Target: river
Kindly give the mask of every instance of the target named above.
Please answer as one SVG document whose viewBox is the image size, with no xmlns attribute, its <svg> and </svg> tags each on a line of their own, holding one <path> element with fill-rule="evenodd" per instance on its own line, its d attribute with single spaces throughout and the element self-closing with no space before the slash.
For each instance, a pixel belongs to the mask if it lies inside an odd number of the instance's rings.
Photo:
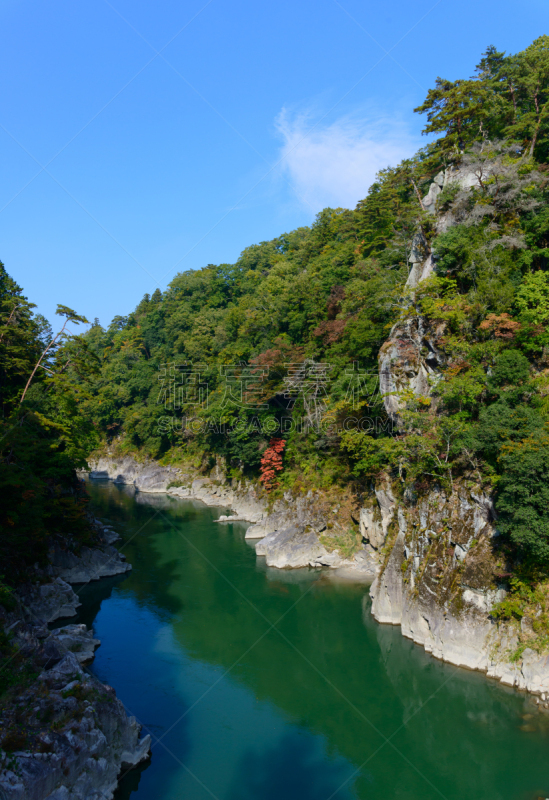
<svg viewBox="0 0 549 800">
<path fill-rule="evenodd" d="M 92 507 L 98 517 L 113 524 L 122 537 L 121 547 L 134 568 L 128 576 L 103 580 L 80 590 L 83 606 L 78 620 L 93 626 L 102 643 L 91 669 L 100 679 L 114 686 L 120 699 L 153 738 L 152 759 L 146 767 L 128 773 L 122 781 L 117 800 L 332 800 L 394 800 L 527 800 L 549 796 L 549 717 L 534 712 L 531 700 L 482 676 L 432 659 L 391 626 L 379 626 L 370 616 L 366 585 L 334 581 L 326 571 L 269 569 L 244 539 L 245 523 L 217 524 L 213 521 L 227 510 L 161 495 L 135 494 L 133 489 L 104 482 L 89 482 Z"/>
</svg>

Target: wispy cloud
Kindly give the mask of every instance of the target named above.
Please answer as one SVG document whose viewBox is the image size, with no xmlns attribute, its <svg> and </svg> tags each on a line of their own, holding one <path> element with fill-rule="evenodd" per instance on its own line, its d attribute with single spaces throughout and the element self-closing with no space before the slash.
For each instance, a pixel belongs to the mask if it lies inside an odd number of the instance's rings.
<svg viewBox="0 0 549 800">
<path fill-rule="evenodd" d="M 378 171 L 388 166 L 394 166 L 404 158 L 413 154 L 420 144 L 418 137 L 411 135 L 405 124 L 397 118 L 390 120 L 379 115 L 346 116 L 328 124 L 320 123 L 317 127 L 310 111 L 295 114 L 283 109 L 275 120 L 276 128 L 283 141 L 281 153 L 283 157 L 282 166 L 303 203 L 318 211 L 327 206 L 353 208 L 360 199 L 364 198 Z"/>
</svg>

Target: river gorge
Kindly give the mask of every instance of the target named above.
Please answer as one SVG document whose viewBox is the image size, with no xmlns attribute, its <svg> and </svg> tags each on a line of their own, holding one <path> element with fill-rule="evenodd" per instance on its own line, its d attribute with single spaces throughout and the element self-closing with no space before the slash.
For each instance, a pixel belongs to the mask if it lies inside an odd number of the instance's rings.
<svg viewBox="0 0 549 800">
<path fill-rule="evenodd" d="M 230 507 L 209 508 L 198 501 L 136 492 L 134 487 L 93 480 L 88 483 L 94 513 L 121 533 L 120 547 L 134 568 L 130 573 L 92 583 L 79 592 L 83 604 L 77 621 L 91 625 L 102 643 L 90 668 L 101 681 L 113 685 L 129 714 L 135 715 L 152 738 L 152 760 L 123 776 L 116 798 L 141 800 L 282 798 L 367 798 L 528 800 L 549 794 L 548 746 L 549 716 L 535 708 L 532 697 L 486 679 L 484 675 L 439 662 L 402 636 L 398 627 L 378 624 L 372 617 L 367 584 L 340 579 L 321 569 L 280 570 L 267 567 L 244 536 L 248 523 L 215 523 Z"/>
</svg>

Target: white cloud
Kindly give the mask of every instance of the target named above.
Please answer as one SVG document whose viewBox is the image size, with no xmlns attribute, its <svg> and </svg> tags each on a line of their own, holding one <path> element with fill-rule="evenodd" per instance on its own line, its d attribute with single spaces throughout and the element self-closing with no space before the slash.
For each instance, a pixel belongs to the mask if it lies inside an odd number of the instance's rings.
<svg viewBox="0 0 549 800">
<path fill-rule="evenodd" d="M 327 206 L 353 208 L 360 199 L 364 198 L 378 171 L 388 166 L 394 166 L 404 158 L 413 154 L 420 144 L 417 138 L 412 137 L 402 122 L 372 115 L 368 117 L 347 116 L 328 124 L 321 122 L 316 127 L 310 112 L 292 115 L 284 108 L 275 120 L 276 127 L 283 140 L 280 156 L 283 160 L 281 166 L 286 173 L 301 202 L 311 207 L 316 212 Z"/>
</svg>

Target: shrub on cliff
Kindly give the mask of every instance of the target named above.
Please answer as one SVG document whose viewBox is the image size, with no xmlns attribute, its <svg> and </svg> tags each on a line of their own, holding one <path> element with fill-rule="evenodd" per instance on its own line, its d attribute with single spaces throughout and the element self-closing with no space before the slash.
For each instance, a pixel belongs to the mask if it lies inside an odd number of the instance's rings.
<svg viewBox="0 0 549 800">
<path fill-rule="evenodd" d="M 499 459 L 502 473 L 498 486 L 496 506 L 499 517 L 497 525 L 498 529 L 518 550 L 526 559 L 549 568 L 549 432 L 546 428 L 543 434 L 533 435 L 518 442 L 513 442 L 504 446 Z"/>
</svg>

